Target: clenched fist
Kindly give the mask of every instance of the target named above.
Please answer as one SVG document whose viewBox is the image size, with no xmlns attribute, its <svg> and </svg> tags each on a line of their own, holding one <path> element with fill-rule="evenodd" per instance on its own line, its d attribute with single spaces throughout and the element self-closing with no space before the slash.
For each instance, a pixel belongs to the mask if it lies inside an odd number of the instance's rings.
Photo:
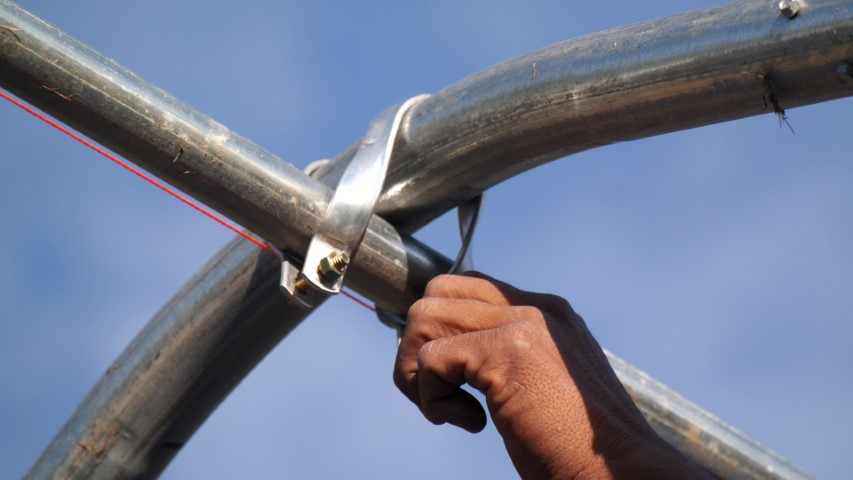
<svg viewBox="0 0 853 480">
<path fill-rule="evenodd" d="M 617 379 L 602 351 L 582 320 L 565 300 L 556 296 L 525 292 L 476 273 L 463 276 L 439 276 L 428 285 L 424 298 L 412 305 L 395 364 L 394 379 L 399 389 L 435 424 L 449 423 L 475 433 L 486 427 L 486 412 L 475 398 L 459 387 L 467 383 L 485 394 L 488 410 L 518 472 L 524 479 L 625 478 L 711 478 L 661 439 L 651 429 Z"/>
</svg>

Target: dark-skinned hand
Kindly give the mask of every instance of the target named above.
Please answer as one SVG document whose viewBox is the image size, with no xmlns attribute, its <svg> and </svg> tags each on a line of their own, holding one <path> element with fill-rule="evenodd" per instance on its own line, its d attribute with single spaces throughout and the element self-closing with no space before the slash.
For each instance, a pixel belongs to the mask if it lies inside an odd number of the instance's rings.
<svg viewBox="0 0 853 480">
<path fill-rule="evenodd" d="M 583 321 L 565 300 L 557 296 L 525 292 L 474 272 L 463 276 L 441 275 L 428 284 L 424 298 L 412 305 L 395 364 L 394 379 L 399 389 L 435 424 L 449 423 L 475 433 L 486 426 L 486 413 L 476 398 L 461 388 L 465 383 L 483 393 L 491 417 L 520 476 L 526 479 L 627 478 L 710 478 L 708 474 L 663 441 L 651 429 L 615 375 L 604 354 Z"/>
</svg>

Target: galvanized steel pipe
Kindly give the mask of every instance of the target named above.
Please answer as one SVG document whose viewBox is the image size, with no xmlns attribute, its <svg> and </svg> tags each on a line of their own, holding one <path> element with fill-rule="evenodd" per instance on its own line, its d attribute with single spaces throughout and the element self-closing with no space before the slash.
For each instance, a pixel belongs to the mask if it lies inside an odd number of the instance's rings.
<svg viewBox="0 0 853 480">
<path fill-rule="evenodd" d="M 447 209 L 506 178 L 557 157 L 597 146 L 761 113 L 853 94 L 837 75 L 837 64 L 853 57 L 853 1 L 831 0 L 803 8 L 793 22 L 782 16 L 770 2 L 744 1 L 568 41 L 494 67 L 441 91 L 411 111 L 403 126 L 380 208 L 381 214 L 406 231 L 412 231 Z M 14 29 L 0 31 L 0 81 L 8 89 L 137 163 L 273 242 L 303 253 L 330 197 L 330 190 L 267 152 L 5 0 L 0 0 L 0 22 Z M 275 298 L 258 300 L 257 295 L 274 296 L 274 261 L 237 243 L 229 247 L 146 328 L 122 356 L 126 363 L 97 386 L 30 473 L 86 474 L 98 477 L 156 474 L 233 386 L 304 315 Z M 391 224 L 375 215 L 347 280 L 354 288 L 391 309 L 404 312 L 428 279 L 448 265 L 447 260 L 394 229 Z M 743 454 L 743 444 L 725 441 L 712 447 L 683 441 L 682 448 L 721 477 L 747 472 L 797 472 L 782 460 Z M 707 426 L 690 413 L 665 421 L 653 411 L 670 411 L 671 392 L 648 394 L 646 384 L 625 382 L 654 425 L 675 443 Z M 237 289 L 213 311 L 198 310 L 196 300 L 209 290 L 205 278 Z M 225 380 L 216 380 L 219 353 L 239 364 Z M 325 182 L 333 182 L 354 150 L 349 148 L 325 172 Z M 79 456 L 79 442 L 98 435 L 110 441 Z M 155 419 L 146 426 L 129 405 L 147 405 Z M 176 368 L 182 369 L 177 378 L 195 378 L 190 386 L 160 378 Z M 283 316 L 291 319 L 273 336 L 258 335 Z M 188 350 L 195 341 L 206 342 L 208 352 L 195 358 Z M 233 347 L 218 343 L 234 334 L 246 335 Z M 216 325 L 222 334 L 205 337 L 203 325 Z M 626 366 L 613 362 L 623 379 L 632 379 Z M 245 315 L 258 320 L 246 327 L 235 320 Z M 160 360 L 163 349 L 173 349 L 169 361 Z M 178 395 L 161 398 L 158 388 Z"/>
<path fill-rule="evenodd" d="M 35 17 L 8 0 L 0 0 L 0 42 L 0 85 L 112 150 L 146 169 L 272 243 L 304 255 L 312 234 L 321 220 L 331 196 L 331 189 L 260 147 L 59 30 Z M 409 256 L 441 262 L 436 254 L 410 237 L 401 235 L 386 221 L 374 215 L 348 275 L 349 285 L 391 311 L 405 312 L 421 293 L 434 270 L 410 261 Z"/>
<path fill-rule="evenodd" d="M 853 95 L 853 83 L 842 81 L 838 66 L 853 62 L 853 2 L 846 0 L 818 0 L 805 2 L 792 20 L 780 13 L 779 3 L 769 0 L 743 0 L 564 41 L 494 66 L 447 87 L 415 107 L 399 141 L 400 155 L 395 157 L 376 213 L 404 231 L 411 232 L 468 198 L 512 176 L 552 160 L 595 147 L 752 116 Z"/>
</svg>

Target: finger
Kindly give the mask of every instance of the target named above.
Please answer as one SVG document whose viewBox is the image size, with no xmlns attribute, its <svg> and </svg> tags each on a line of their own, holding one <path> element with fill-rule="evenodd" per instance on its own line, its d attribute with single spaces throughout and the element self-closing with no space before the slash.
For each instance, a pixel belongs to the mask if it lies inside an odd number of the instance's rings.
<svg viewBox="0 0 853 480">
<path fill-rule="evenodd" d="M 535 308 L 527 306 L 510 306 L 498 305 L 471 299 L 423 298 L 415 303 L 408 312 L 407 334 L 412 336 L 425 337 L 432 339 L 464 333 L 492 328 L 521 319 L 532 319 L 540 317 Z"/>
<path fill-rule="evenodd" d="M 487 423 L 486 412 L 478 400 L 468 392 L 458 387 L 453 391 L 443 397 L 430 401 L 428 409 L 422 411 L 427 419 L 437 425 L 449 423 L 472 433 L 477 433 L 483 430 Z"/>
<path fill-rule="evenodd" d="M 469 393 L 460 388 L 466 383 L 471 383 L 477 386 L 477 379 L 466 377 L 466 372 L 479 371 L 483 357 L 479 351 L 482 341 L 478 338 L 481 332 L 435 340 L 423 346 L 418 355 L 419 370 L 418 375 L 418 386 L 421 410 L 426 418 L 436 424 L 450 423 L 473 433 L 481 431 L 486 425 L 486 414 L 481 404 Z"/>
<path fill-rule="evenodd" d="M 522 319 L 530 321 L 542 321 L 541 312 L 531 307 L 513 307 L 499 306 L 471 300 L 425 298 L 417 302 L 409 312 L 409 323 L 400 344 L 395 364 L 394 377 L 395 385 L 413 402 L 419 405 L 418 382 L 418 353 L 426 342 L 471 332 L 493 329 Z"/>
<path fill-rule="evenodd" d="M 436 277 L 427 285 L 424 296 L 438 298 L 470 299 L 496 305 L 528 305 L 538 303 L 538 298 L 542 295 L 521 290 L 479 272 L 467 272 L 462 275 L 441 275 Z"/>
<path fill-rule="evenodd" d="M 472 300 L 425 298 L 415 303 L 409 311 L 408 322 L 399 346 L 394 369 L 394 383 L 416 405 L 420 404 L 418 392 L 418 367 L 417 358 L 418 352 L 425 343 L 438 339 L 473 331 L 491 328 L 511 319 L 506 307 L 500 307 Z"/>
<path fill-rule="evenodd" d="M 508 289 L 502 289 L 502 283 L 476 272 L 469 272 L 463 275 L 440 275 L 431 280 L 425 290 L 424 297 L 470 299 L 497 305 L 509 305 L 510 302 L 506 293 L 516 289 L 507 285 Z"/>
<path fill-rule="evenodd" d="M 490 295 L 494 303 L 500 298 L 504 299 L 506 305 L 513 305 L 518 306 L 529 305 L 546 311 L 557 316 L 565 316 L 574 315 L 575 313 L 568 301 L 563 298 L 553 294 L 534 292 L 522 290 L 480 272 L 472 271 L 462 275 L 463 278 L 467 276 L 478 280 L 485 281 L 499 291 L 502 297 Z M 477 289 L 478 292 L 485 290 L 481 283 L 481 288 Z"/>
</svg>

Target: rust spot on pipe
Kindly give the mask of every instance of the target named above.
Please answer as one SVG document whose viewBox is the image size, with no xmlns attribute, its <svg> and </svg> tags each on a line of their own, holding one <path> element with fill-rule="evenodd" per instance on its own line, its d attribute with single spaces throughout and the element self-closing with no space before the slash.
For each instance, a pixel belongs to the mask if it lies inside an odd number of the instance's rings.
<svg viewBox="0 0 853 480">
<path fill-rule="evenodd" d="M 107 428 L 103 427 L 100 420 L 95 420 L 92 425 L 90 432 L 89 438 L 85 438 L 77 443 L 86 453 L 94 458 L 96 464 L 100 464 L 103 455 L 109 448 L 113 440 L 117 437 L 121 430 L 117 425 Z"/>
</svg>

